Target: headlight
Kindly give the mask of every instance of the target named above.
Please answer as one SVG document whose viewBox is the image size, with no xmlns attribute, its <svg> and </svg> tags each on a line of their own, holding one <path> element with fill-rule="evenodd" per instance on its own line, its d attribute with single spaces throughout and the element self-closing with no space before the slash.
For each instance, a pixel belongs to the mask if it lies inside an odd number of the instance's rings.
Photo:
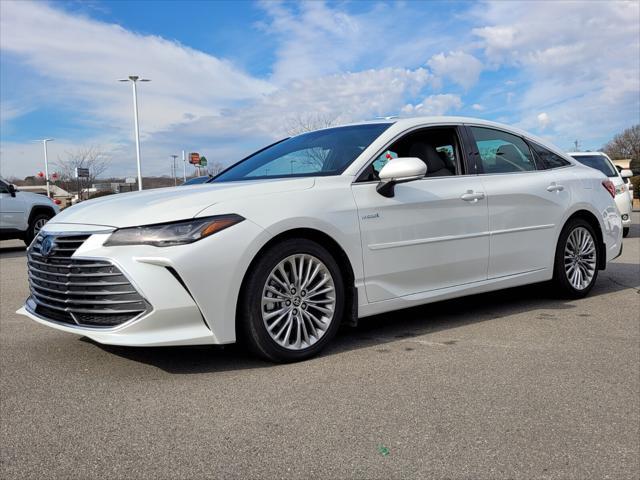
<svg viewBox="0 0 640 480">
<path fill-rule="evenodd" d="M 161 247 L 188 244 L 209 236 L 244 220 L 241 216 L 234 214 L 197 218 L 175 222 L 119 229 L 112 233 L 104 244 L 106 246 L 137 245 L 151 245 Z"/>
</svg>

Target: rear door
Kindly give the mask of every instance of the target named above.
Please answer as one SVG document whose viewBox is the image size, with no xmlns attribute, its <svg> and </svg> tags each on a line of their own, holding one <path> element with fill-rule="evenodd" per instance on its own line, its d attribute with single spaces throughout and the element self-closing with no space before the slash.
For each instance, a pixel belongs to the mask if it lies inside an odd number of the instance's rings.
<svg viewBox="0 0 640 480">
<path fill-rule="evenodd" d="M 458 131 L 454 126 L 443 129 L 425 129 L 407 134 L 383 151 L 352 187 L 359 216 L 367 298 L 373 302 L 485 280 L 488 262 L 487 202 L 480 179 L 475 175 L 466 175 Z M 427 165 L 427 175 L 423 179 L 395 186 L 395 197 L 385 198 L 376 191 L 376 173 L 386 161 L 392 161 L 395 156 L 410 156 L 408 152 L 418 152 L 422 149 L 430 151 L 432 163 Z"/>
<path fill-rule="evenodd" d="M 488 220 L 490 236 L 490 253 L 488 278 L 495 278 L 550 268 L 553 264 L 557 234 L 570 202 L 570 189 L 566 184 L 566 177 L 553 169 L 546 169 L 538 163 L 527 142 L 521 137 L 499 129 L 469 125 L 468 130 L 477 170 L 488 200 Z"/>
</svg>

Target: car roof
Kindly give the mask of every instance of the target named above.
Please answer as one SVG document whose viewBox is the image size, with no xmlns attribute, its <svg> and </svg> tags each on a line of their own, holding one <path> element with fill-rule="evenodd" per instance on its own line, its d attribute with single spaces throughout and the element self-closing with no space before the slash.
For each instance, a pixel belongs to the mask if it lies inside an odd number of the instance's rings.
<svg viewBox="0 0 640 480">
<path fill-rule="evenodd" d="M 561 149 L 548 141 L 521 129 L 505 124 L 475 117 L 455 116 L 419 116 L 417 117 L 404 117 L 392 118 L 388 120 L 380 119 L 352 123 L 348 125 L 381 124 L 389 124 L 401 130 L 409 129 L 415 127 L 433 125 L 462 124 L 484 127 L 492 127 L 525 137 L 545 147 L 553 150 L 566 156 L 567 154 Z"/>
<path fill-rule="evenodd" d="M 604 152 L 598 151 L 581 151 L 579 152 L 568 152 L 568 154 L 575 157 L 576 156 L 601 156 L 608 157 Z"/>
</svg>

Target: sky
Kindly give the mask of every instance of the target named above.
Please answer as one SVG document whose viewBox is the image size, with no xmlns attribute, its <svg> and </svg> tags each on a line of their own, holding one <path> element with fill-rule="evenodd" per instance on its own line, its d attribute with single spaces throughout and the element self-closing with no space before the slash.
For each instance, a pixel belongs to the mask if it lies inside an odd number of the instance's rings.
<svg viewBox="0 0 640 480">
<path fill-rule="evenodd" d="M 48 148 L 51 165 L 79 148 L 96 147 L 109 162 L 108 176 L 131 176 L 136 172 L 131 85 L 117 80 L 135 74 L 152 80 L 138 87 L 143 175 L 170 175 L 170 155 L 194 150 L 226 166 L 260 147 L 286 136 L 296 122 L 319 118 L 345 123 L 387 116 L 461 115 L 490 119 L 523 128 L 569 151 L 577 139 L 582 149 L 598 149 L 615 134 L 640 121 L 640 1 L 533 2 L 343 1 L 338 2 L 216 1 L 54 1 L 2 0 L 0 4 L 0 176 L 21 178 L 43 170 L 42 145 L 33 140 L 54 137 Z"/>
</svg>

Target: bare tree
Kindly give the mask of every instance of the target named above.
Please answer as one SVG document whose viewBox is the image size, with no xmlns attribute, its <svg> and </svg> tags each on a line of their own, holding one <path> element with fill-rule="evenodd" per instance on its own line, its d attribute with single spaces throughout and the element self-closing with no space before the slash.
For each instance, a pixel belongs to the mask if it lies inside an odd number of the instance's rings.
<svg viewBox="0 0 640 480">
<path fill-rule="evenodd" d="M 75 177 L 76 168 L 85 168 L 89 170 L 89 177 L 85 179 L 83 183 L 90 185 L 109 168 L 109 159 L 97 148 L 93 146 L 86 148 L 80 148 L 74 151 L 67 151 L 64 159 L 59 157 L 55 164 L 59 171 L 60 183 L 62 187 L 68 190 L 74 186 L 76 182 Z"/>
<path fill-rule="evenodd" d="M 221 162 L 215 161 L 207 165 L 206 171 L 208 175 L 214 176 L 218 174 L 225 168 L 223 164 Z"/>
<path fill-rule="evenodd" d="M 631 159 L 631 169 L 636 173 L 640 173 L 640 124 L 635 125 L 626 129 L 621 133 L 617 135 L 603 147 L 603 151 L 613 159 Z"/>
<path fill-rule="evenodd" d="M 286 131 L 288 135 L 293 136 L 308 132 L 330 127 L 337 125 L 337 117 L 329 114 L 313 113 L 307 114 L 299 114 L 295 117 L 291 117 L 287 123 Z M 305 151 L 305 158 L 298 160 L 292 160 L 292 171 L 294 164 L 299 163 L 301 168 L 309 167 L 313 170 L 321 170 L 326 159 L 327 153 L 324 149 L 317 147 Z"/>
<path fill-rule="evenodd" d="M 294 117 L 291 117 L 287 123 L 286 127 L 286 131 L 288 135 L 292 136 L 307 132 L 330 127 L 336 125 L 337 121 L 337 117 L 329 114 L 313 113 L 307 114 L 299 114 Z"/>
</svg>

